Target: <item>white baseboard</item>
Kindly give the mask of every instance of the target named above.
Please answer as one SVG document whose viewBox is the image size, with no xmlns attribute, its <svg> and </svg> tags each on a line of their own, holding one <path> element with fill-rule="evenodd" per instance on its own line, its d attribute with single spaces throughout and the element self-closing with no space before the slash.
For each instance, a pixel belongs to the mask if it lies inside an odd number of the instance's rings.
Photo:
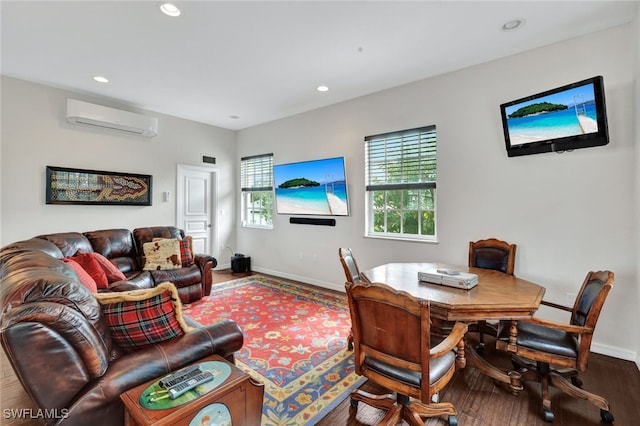
<svg viewBox="0 0 640 426">
<path fill-rule="evenodd" d="M 633 351 L 620 348 L 608 345 L 601 344 L 594 341 L 591 346 L 591 351 L 596 353 L 613 357 L 630 361 L 634 361 L 640 370 L 640 365 L 638 361 L 638 353 Z"/>
<path fill-rule="evenodd" d="M 324 288 L 341 292 L 345 293 L 344 283 L 337 284 L 330 282 L 316 280 L 306 277 L 268 269 L 259 267 L 252 269 L 253 271 L 284 278 L 309 284 Z"/>
</svg>

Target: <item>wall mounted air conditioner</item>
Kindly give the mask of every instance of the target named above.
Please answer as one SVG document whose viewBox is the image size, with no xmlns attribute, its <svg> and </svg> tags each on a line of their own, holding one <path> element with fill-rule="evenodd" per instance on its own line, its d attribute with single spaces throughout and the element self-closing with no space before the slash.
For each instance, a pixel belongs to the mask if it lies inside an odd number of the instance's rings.
<svg viewBox="0 0 640 426">
<path fill-rule="evenodd" d="M 69 123 L 111 129 L 148 137 L 153 137 L 157 135 L 158 123 L 157 118 L 94 104 L 73 99 L 67 99 L 67 106 L 66 119 Z"/>
</svg>

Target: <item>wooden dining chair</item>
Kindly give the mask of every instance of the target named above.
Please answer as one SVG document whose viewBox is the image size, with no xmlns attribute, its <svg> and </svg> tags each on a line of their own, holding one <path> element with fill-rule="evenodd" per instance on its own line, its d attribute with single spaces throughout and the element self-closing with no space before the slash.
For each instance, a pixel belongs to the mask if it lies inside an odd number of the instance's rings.
<svg viewBox="0 0 640 426">
<path fill-rule="evenodd" d="M 508 327 L 501 327 L 496 345 L 497 349 L 511 352 L 513 365 L 520 373 L 523 381 L 538 381 L 541 385 L 543 416 L 546 421 L 551 422 L 555 419 L 551 409 L 549 386 L 553 386 L 573 397 L 584 399 L 600 408 L 601 420 L 606 423 L 614 422 L 608 401 L 602 397 L 583 390 L 578 374 L 586 371 L 593 334 L 604 303 L 613 285 L 615 275 L 609 271 L 588 272 L 572 308 L 543 301 L 542 304 L 572 313 L 568 324 L 536 318 L 509 322 Z"/>
<path fill-rule="evenodd" d="M 457 425 L 457 412 L 451 402 L 432 402 L 432 397 L 447 385 L 457 368 L 463 368 L 465 364 L 463 339 L 468 327 L 462 323 L 455 323 L 450 335 L 434 347 L 430 349 L 430 301 L 416 298 L 403 291 L 398 291 L 383 283 L 359 282 L 345 284 L 353 327 L 355 370 L 358 375 L 363 376 L 396 394 L 375 395 L 357 389 L 352 392 L 350 414 L 354 417 L 360 401 L 376 408 L 388 410 L 380 425 L 395 425 L 404 419 L 411 425 L 424 425 L 422 417 L 447 416 L 449 425 Z"/>
<path fill-rule="evenodd" d="M 339 248 L 339 256 L 347 281 L 353 283 L 359 280 L 368 281 L 368 279 L 363 275 L 361 273 L 359 269 L 355 258 L 350 248 Z"/>
<path fill-rule="evenodd" d="M 339 256 L 345 275 L 347 282 L 351 283 L 355 283 L 359 281 L 369 282 L 366 276 L 362 275 L 359 269 L 355 258 L 350 248 L 339 248 Z M 347 344 L 348 350 L 353 350 L 353 333 L 351 330 L 347 339 Z"/>
<path fill-rule="evenodd" d="M 517 246 L 494 238 L 490 238 L 469 243 L 468 266 L 499 271 L 509 275 L 514 275 L 516 250 Z M 477 328 L 478 334 L 479 344 L 476 349 L 481 354 L 484 349 L 484 334 L 487 333 L 497 337 L 498 324 L 480 320 L 470 328 L 473 330 Z"/>
<path fill-rule="evenodd" d="M 469 255 L 468 266 L 500 271 L 509 275 L 514 275 L 515 260 L 517 244 L 513 244 L 493 238 L 469 242 Z"/>
</svg>

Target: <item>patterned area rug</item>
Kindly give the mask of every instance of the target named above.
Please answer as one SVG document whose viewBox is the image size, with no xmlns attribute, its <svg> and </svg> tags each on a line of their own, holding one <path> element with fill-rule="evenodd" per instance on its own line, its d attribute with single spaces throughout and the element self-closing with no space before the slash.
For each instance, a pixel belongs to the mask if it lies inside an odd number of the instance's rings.
<svg viewBox="0 0 640 426">
<path fill-rule="evenodd" d="M 245 336 L 243 348 L 236 354 L 236 365 L 266 386 L 262 418 L 262 426 L 314 425 L 348 396 L 351 390 L 361 385 L 365 379 L 354 374 L 353 353 L 347 350 L 347 338 L 351 325 L 347 301 L 344 295 L 316 288 L 302 287 L 294 283 L 270 278 L 258 275 L 214 285 L 210 296 L 183 307 L 185 313 L 204 325 L 228 318 L 238 322 Z"/>
</svg>

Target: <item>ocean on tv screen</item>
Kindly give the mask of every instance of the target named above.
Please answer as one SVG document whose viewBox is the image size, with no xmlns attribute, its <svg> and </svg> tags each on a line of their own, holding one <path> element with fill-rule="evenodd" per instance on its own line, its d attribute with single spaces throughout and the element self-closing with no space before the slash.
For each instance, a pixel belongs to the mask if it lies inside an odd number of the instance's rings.
<svg viewBox="0 0 640 426">
<path fill-rule="evenodd" d="M 573 106 L 567 109 L 515 118 L 509 118 L 507 121 L 511 146 L 546 140 L 598 132 L 596 108 L 594 100 L 584 103 L 584 112 L 580 118 Z"/>
<path fill-rule="evenodd" d="M 290 188 L 276 188 L 275 192 L 276 196 L 277 212 L 281 214 L 306 214 L 329 215 L 348 215 L 348 205 L 346 185 L 344 182 L 336 182 L 315 186 L 305 186 Z"/>
</svg>

